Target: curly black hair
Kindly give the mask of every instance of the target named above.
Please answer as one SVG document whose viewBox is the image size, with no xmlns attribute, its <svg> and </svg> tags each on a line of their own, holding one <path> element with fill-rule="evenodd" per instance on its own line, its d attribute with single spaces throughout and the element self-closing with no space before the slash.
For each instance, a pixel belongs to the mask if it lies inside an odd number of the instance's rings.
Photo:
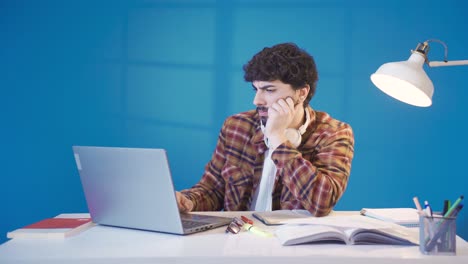
<svg viewBox="0 0 468 264">
<path fill-rule="evenodd" d="M 253 57 L 248 63 L 243 66 L 245 81 L 251 82 L 256 81 L 272 81 L 279 80 L 284 83 L 289 84 L 296 90 L 302 88 L 308 84 L 310 86 L 310 90 L 304 102 L 304 106 L 308 105 L 309 102 L 315 93 L 316 88 L 316 84 L 318 80 L 318 74 L 313 57 L 293 43 L 282 43 L 271 47 L 267 47 L 255 55 Z"/>
</svg>

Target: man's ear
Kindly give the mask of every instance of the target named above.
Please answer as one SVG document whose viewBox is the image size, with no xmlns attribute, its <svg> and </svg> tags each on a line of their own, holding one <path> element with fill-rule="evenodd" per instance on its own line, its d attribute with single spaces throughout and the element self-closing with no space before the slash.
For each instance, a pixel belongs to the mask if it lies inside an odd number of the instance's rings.
<svg viewBox="0 0 468 264">
<path fill-rule="evenodd" d="M 310 87 L 307 83 L 307 85 L 302 88 L 301 87 L 298 91 L 297 89 L 299 97 L 302 103 L 303 102 L 304 102 L 307 97 L 307 94 L 308 96 L 310 89 Z"/>
</svg>

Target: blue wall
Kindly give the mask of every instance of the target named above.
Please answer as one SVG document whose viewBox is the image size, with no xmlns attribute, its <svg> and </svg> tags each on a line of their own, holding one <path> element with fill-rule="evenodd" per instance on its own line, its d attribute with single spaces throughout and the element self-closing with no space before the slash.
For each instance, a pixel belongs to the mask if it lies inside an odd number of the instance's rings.
<svg viewBox="0 0 468 264">
<path fill-rule="evenodd" d="M 71 145 L 96 145 L 164 148 L 168 150 L 177 189 L 189 187 L 199 179 L 214 148 L 220 127 L 224 119 L 231 114 L 253 108 L 251 85 L 243 81 L 242 65 L 263 47 L 286 41 L 296 42 L 315 56 L 320 76 L 316 97 L 310 102 L 313 108 L 326 111 L 353 126 L 356 138 L 355 155 L 348 189 L 335 209 L 340 210 L 358 210 L 364 207 L 414 207 L 411 198 L 416 195 L 433 203 L 436 210 L 441 209 L 443 199 L 455 200 L 460 194 L 468 195 L 464 151 L 468 149 L 464 124 L 468 113 L 468 67 L 425 68 L 435 85 L 434 103 L 430 108 L 419 108 L 406 105 L 388 97 L 373 86 L 368 77 L 384 62 L 406 60 L 418 42 L 437 37 L 446 42 L 449 48 L 449 59 L 468 59 L 466 25 L 468 4 L 463 0 L 430 1 L 422 5 L 413 1 L 326 1 L 259 1 L 188 1 L 73 1 L 4 1 L 0 3 L 0 68 L 1 162 L 0 193 L 1 203 L 0 242 L 5 242 L 5 232 L 35 221 L 62 213 L 87 211 L 86 205 L 71 150 Z M 458 220 L 459 234 L 468 240 L 468 213 L 463 210 Z M 429 55 L 429 60 L 443 60 L 443 47 L 435 42 Z"/>
</svg>

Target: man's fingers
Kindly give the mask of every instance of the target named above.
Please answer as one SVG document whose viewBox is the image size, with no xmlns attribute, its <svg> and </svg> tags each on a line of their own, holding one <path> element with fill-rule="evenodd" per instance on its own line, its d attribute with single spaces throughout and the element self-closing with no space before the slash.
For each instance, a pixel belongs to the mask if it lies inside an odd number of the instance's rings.
<svg viewBox="0 0 468 264">
<path fill-rule="evenodd" d="M 281 99 L 276 102 L 272 104 L 271 108 L 280 114 L 287 114 L 291 113 L 294 109 L 294 106 L 289 103 L 284 99 Z"/>
<path fill-rule="evenodd" d="M 273 103 L 269 108 L 269 112 L 271 108 L 272 113 L 269 113 L 269 115 L 272 114 L 274 114 L 274 112 L 281 114 L 284 112 L 280 104 L 278 103 Z"/>
<path fill-rule="evenodd" d="M 292 97 L 288 96 L 290 97 L 285 98 L 287 99 L 285 100 L 288 105 L 290 109 L 294 109 L 295 103 Z"/>
<path fill-rule="evenodd" d="M 179 206 L 179 211 L 182 212 L 188 212 L 192 211 L 193 207 L 193 203 L 183 195 L 179 192 L 176 192 L 176 196 L 177 202 Z"/>
</svg>

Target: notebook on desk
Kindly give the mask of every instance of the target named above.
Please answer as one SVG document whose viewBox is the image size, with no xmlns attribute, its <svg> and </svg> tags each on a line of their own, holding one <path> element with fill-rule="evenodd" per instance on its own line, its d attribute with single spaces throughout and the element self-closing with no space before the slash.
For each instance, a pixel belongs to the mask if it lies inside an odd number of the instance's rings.
<svg viewBox="0 0 468 264">
<path fill-rule="evenodd" d="M 419 214 L 415 208 L 362 208 L 359 214 L 366 216 L 385 221 L 394 223 L 408 227 L 419 227 Z"/>
<path fill-rule="evenodd" d="M 91 218 L 97 224 L 184 235 L 207 230 L 229 224 L 231 220 L 230 218 L 195 214 L 180 214 L 178 207 L 166 151 L 161 149 L 73 146 L 73 150 L 83 189 Z"/>
</svg>

